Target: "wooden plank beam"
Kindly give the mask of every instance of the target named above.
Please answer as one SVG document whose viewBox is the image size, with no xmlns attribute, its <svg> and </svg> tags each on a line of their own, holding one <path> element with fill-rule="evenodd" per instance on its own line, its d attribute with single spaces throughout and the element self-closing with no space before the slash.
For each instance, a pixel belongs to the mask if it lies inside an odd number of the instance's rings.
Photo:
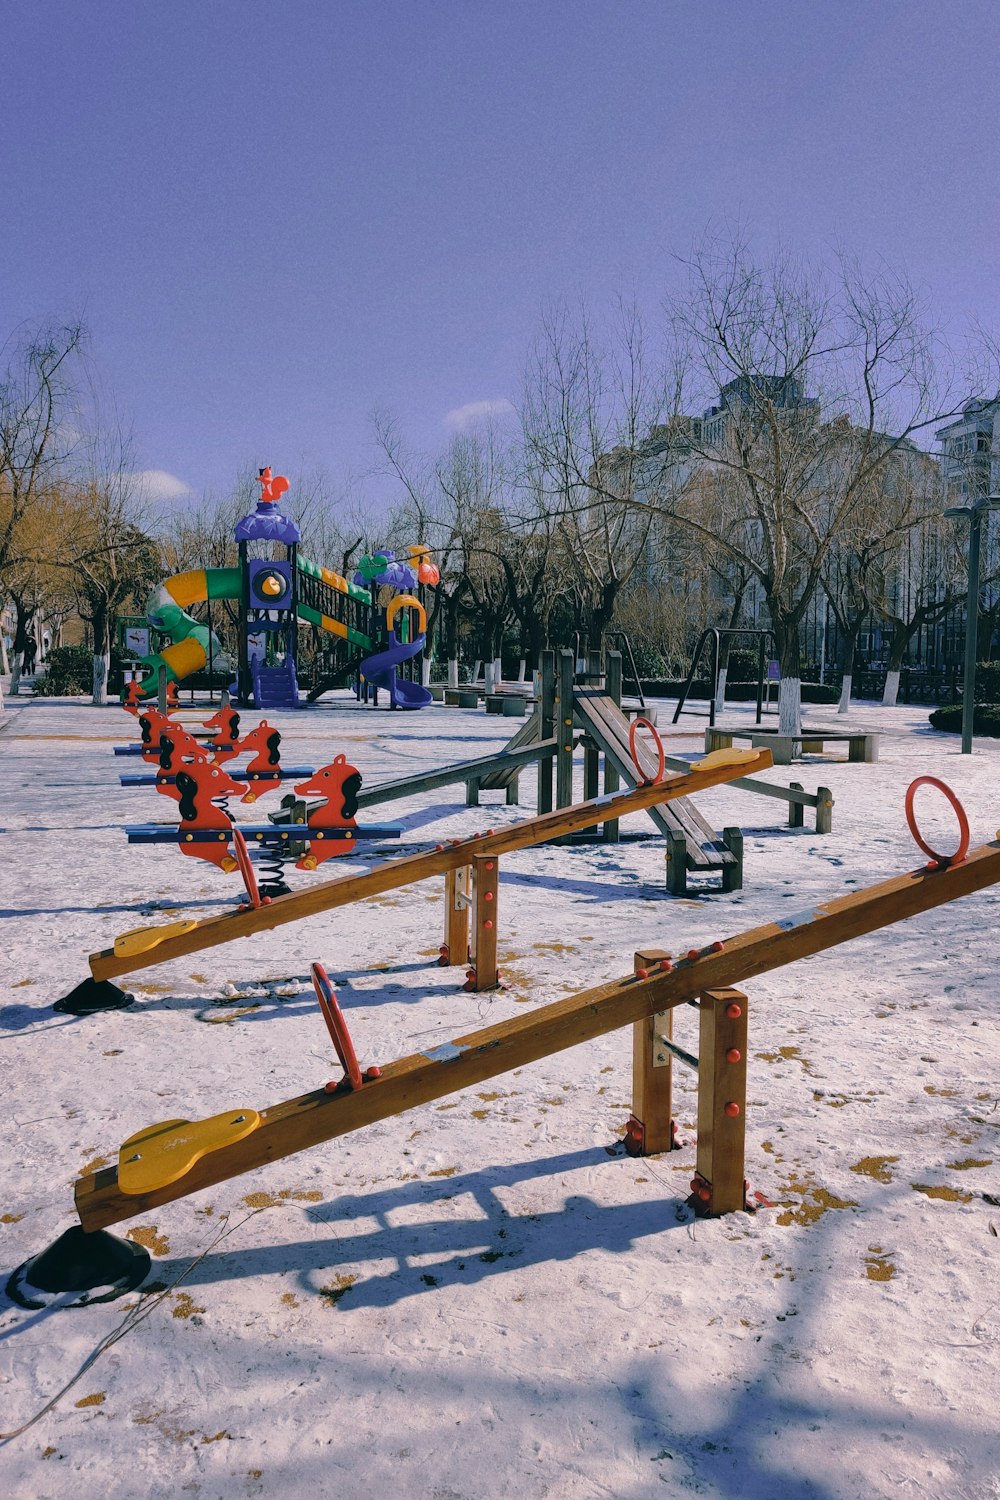
<svg viewBox="0 0 1000 1500">
<path fill-rule="evenodd" d="M 963 863 L 944 870 L 921 868 L 738 935 L 692 959 L 684 959 L 668 972 L 659 969 L 644 979 L 632 974 L 472 1033 L 438 1047 L 385 1065 L 380 1078 L 365 1083 L 360 1091 L 330 1094 L 318 1089 L 263 1111 L 260 1124 L 244 1139 L 206 1154 L 180 1178 L 147 1194 L 123 1194 L 114 1167 L 81 1178 L 76 1185 L 76 1207 L 85 1230 L 105 1227 L 294 1153 L 445 1096 L 688 1001 L 707 990 L 723 989 L 1000 882 L 1000 841 L 973 850 Z"/>
<path fill-rule="evenodd" d="M 361 791 L 357 800 L 359 808 L 377 805 L 390 800 L 396 800 L 450 784 L 473 779 L 484 779 L 487 775 L 503 773 L 554 755 L 557 747 L 556 740 L 552 738 L 547 741 L 538 740 L 530 744 L 506 748 L 491 755 L 474 758 L 445 767 L 387 781 Z"/>
<path fill-rule="evenodd" d="M 120 955 L 112 948 L 91 955 L 89 962 L 94 979 L 109 979 L 342 906 L 425 879 L 444 875 L 448 870 L 469 862 L 471 851 L 500 855 L 549 841 L 604 821 L 609 814 L 615 817 L 731 780 L 736 774 L 770 765 L 770 753 L 765 751 L 734 752 L 747 758 L 739 761 L 707 763 L 670 782 L 636 788 L 529 819 L 492 834 L 389 861 L 370 871 L 322 882 L 300 892 L 276 897 L 266 906 L 225 913 L 199 922 L 186 934 L 166 939 L 140 954 Z"/>
</svg>

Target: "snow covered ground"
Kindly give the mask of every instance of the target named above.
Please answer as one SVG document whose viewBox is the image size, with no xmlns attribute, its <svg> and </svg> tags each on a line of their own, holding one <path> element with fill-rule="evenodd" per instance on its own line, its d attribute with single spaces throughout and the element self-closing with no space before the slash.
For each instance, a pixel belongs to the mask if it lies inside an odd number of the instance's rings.
<svg viewBox="0 0 1000 1500">
<path fill-rule="evenodd" d="M 152 1251 L 154 1292 L 85 1308 L 26 1311 L 0 1296 L 0 1427 L 13 1433 L 77 1379 L 26 1431 L 0 1445 L 0 1489 L 20 1500 L 103 1497 L 410 1496 L 458 1500 L 707 1495 L 721 1500 L 998 1499 L 999 1219 L 998 887 L 750 982 L 749 1180 L 773 1207 L 700 1222 L 684 1206 L 695 1150 L 633 1160 L 620 1145 L 630 1106 L 631 1034 L 620 1032 L 214 1188 L 120 1227 Z M 115 1160 L 119 1143 L 144 1124 L 281 1101 L 339 1076 L 307 976 L 318 958 L 334 978 L 363 1066 L 407 1054 L 631 970 L 635 948 L 686 949 L 919 865 L 903 816 L 904 788 L 919 773 L 943 776 L 966 804 L 976 844 L 995 837 L 1000 743 L 977 741 L 973 757 L 927 727 L 925 709 L 858 706 L 849 721 L 887 730 L 875 766 L 817 756 L 767 775 L 834 790 L 833 834 L 787 830 L 781 804 L 722 787 L 698 799 L 709 820 L 745 829 L 745 890 L 672 899 L 664 891 L 662 842 L 644 815 L 629 819 L 622 844 L 534 849 L 505 860 L 499 901 L 504 994 L 463 994 L 461 969 L 438 969 L 443 883 L 421 885 L 135 974 L 133 1008 L 75 1020 L 50 1007 L 87 974 L 86 955 L 143 922 L 231 908 L 240 882 L 166 848 L 129 848 L 120 825 L 166 815 L 154 792 L 121 790 L 112 749 L 134 726 L 119 709 L 15 699 L 0 737 L 3 953 L 0 1066 L 7 1141 L 0 1196 L 3 1277 L 73 1224 L 73 1179 Z M 345 696 L 311 712 L 277 715 L 286 762 L 321 765 L 343 750 L 369 784 L 499 747 L 518 722 L 440 706 L 412 715 L 361 709 Z M 525 817 L 535 798 L 529 769 L 517 809 L 492 792 L 467 810 L 461 785 L 369 810 L 361 821 L 402 821 L 405 850 Z M 926 831 L 948 848 L 955 820 L 939 798 L 920 795 Z M 702 723 L 662 714 L 671 752 L 696 751 Z M 694 1127 L 694 1083 L 677 1069 L 681 1127 Z M 693 1012 L 679 1013 L 677 1039 L 697 1048 Z M 313 874 L 291 872 L 297 887 L 346 870 L 346 860 Z"/>
</svg>

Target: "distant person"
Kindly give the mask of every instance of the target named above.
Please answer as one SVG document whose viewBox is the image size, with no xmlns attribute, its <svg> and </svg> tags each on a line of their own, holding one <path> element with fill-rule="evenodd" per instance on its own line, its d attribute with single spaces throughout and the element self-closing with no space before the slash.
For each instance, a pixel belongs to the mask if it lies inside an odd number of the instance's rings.
<svg viewBox="0 0 1000 1500">
<path fill-rule="evenodd" d="M 23 663 L 23 670 L 25 675 L 34 675 L 36 656 L 36 644 L 33 639 L 28 642 L 24 652 Z"/>
</svg>

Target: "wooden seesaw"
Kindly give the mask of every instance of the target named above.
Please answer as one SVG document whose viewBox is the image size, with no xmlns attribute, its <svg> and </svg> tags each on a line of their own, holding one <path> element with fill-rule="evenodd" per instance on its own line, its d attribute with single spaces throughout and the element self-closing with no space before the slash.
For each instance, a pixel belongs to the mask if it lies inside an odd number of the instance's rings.
<svg viewBox="0 0 1000 1500">
<path fill-rule="evenodd" d="M 698 792 L 770 766 L 770 752 L 766 749 L 716 751 L 691 767 L 687 773 L 600 796 L 580 804 L 545 813 L 500 830 L 437 846 L 434 850 L 393 859 L 368 872 L 316 884 L 306 890 L 276 897 L 268 904 L 183 924 L 155 925 L 130 932 L 125 950 L 120 943 L 89 956 L 91 975 L 55 1006 L 75 1014 L 118 1008 L 131 1003 L 133 997 L 111 982 L 114 978 L 438 876 L 446 876 L 446 921 L 441 963 L 466 964 L 471 953 L 470 988 L 495 988 L 498 982 L 496 958 L 499 857 Z"/>
<path fill-rule="evenodd" d="M 110 1226 L 352 1131 L 423 1105 L 625 1026 L 633 1026 L 633 1113 L 626 1140 L 635 1155 L 670 1148 L 670 1061 L 673 1055 L 698 1069 L 698 1157 L 691 1202 L 700 1213 L 718 1214 L 744 1207 L 747 996 L 732 986 L 1000 882 L 1000 838 L 968 853 L 968 828 L 959 806 L 963 837 L 956 855 L 939 856 L 922 841 L 912 818 L 913 790 L 932 778 L 918 778 L 907 794 L 907 815 L 918 842 L 932 857 L 928 865 L 696 950 L 676 962 L 660 954 L 636 955 L 634 973 L 363 1073 L 344 1056 L 343 1031 L 333 1030 L 345 1079 L 262 1109 L 241 1105 L 203 1121 L 169 1120 L 133 1133 L 120 1148 L 117 1165 L 80 1177 L 74 1192 L 79 1224 L 11 1275 L 6 1292 L 24 1306 L 39 1306 L 38 1293 L 81 1291 L 104 1287 L 103 1301 L 142 1283 L 151 1262 L 141 1247 L 105 1233 Z M 701 1056 L 693 1057 L 661 1034 L 677 1006 L 695 1003 L 701 1012 Z M 668 1127 L 661 1145 L 646 1126 L 657 1117 Z M 316 986 L 328 1025 L 335 997 Z"/>
</svg>

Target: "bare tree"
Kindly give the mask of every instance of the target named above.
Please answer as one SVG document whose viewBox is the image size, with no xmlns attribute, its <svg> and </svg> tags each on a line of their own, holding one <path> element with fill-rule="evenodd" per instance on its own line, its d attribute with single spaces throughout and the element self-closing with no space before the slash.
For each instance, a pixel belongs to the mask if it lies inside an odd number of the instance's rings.
<svg viewBox="0 0 1000 1500">
<path fill-rule="evenodd" d="M 933 340 L 922 324 L 915 295 L 901 278 L 884 269 L 867 276 L 858 265 L 842 258 L 830 277 L 797 265 L 784 254 L 758 265 L 738 236 L 726 245 L 707 244 L 691 256 L 689 290 L 670 307 L 672 385 L 679 405 L 673 419 L 694 469 L 705 464 L 727 475 L 727 508 L 709 517 L 700 510 L 696 485 L 667 492 L 660 503 L 694 532 L 721 549 L 759 580 L 774 629 L 781 669 L 780 724 L 784 734 L 801 730 L 800 631 L 835 540 L 843 536 L 870 486 L 902 446 L 956 409 L 952 396 L 938 388 L 932 365 Z M 698 397 L 702 415 L 684 415 Z"/>
<path fill-rule="evenodd" d="M 6 368 L 0 379 L 0 599 L 6 589 L 8 570 L 25 562 L 31 542 L 23 526 L 46 487 L 52 485 L 74 441 L 70 409 L 74 392 L 71 371 L 85 339 L 80 323 L 21 329 L 5 346 Z M 0 687 L 0 710 L 4 701 Z"/>
</svg>

